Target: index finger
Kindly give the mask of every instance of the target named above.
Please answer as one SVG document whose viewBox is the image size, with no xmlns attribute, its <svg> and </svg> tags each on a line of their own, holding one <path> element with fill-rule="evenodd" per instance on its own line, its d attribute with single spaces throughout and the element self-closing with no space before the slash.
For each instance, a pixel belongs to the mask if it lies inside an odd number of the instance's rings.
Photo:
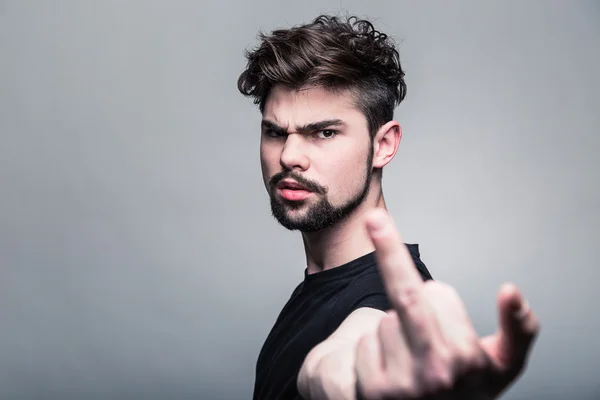
<svg viewBox="0 0 600 400">
<path fill-rule="evenodd" d="M 418 353 L 428 351 L 436 331 L 432 310 L 425 296 L 423 279 L 420 275 L 406 246 L 388 213 L 381 209 L 374 209 L 366 217 L 366 228 L 375 247 L 375 253 L 377 262 L 388 297 L 401 322 L 402 329 L 412 350 Z"/>
</svg>

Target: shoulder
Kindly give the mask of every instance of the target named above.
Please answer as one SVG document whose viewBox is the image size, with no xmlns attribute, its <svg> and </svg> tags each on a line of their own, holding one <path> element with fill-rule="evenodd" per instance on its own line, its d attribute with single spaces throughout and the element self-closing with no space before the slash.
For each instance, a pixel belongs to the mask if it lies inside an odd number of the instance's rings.
<svg viewBox="0 0 600 400">
<path fill-rule="evenodd" d="M 432 280 L 433 278 L 425 264 L 421 258 L 420 249 L 418 244 L 408 244 L 408 243 L 404 245 L 406 245 L 412 257 L 413 261 L 423 280 Z"/>
<path fill-rule="evenodd" d="M 347 289 L 338 300 L 338 305 L 345 308 L 344 314 L 348 315 L 358 309 L 366 307 L 384 311 L 391 308 L 385 289 L 382 277 L 375 262 L 361 274 L 349 285 Z M 413 259 L 414 264 L 424 281 L 433 279 L 428 269 L 425 264 L 421 259 L 419 247 L 417 244 L 406 244 Z"/>
</svg>

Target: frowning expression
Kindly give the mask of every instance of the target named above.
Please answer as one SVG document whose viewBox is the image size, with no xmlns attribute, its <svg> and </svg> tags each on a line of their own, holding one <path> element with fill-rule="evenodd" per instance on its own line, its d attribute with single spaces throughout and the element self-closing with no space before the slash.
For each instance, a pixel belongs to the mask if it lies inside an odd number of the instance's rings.
<svg viewBox="0 0 600 400">
<path fill-rule="evenodd" d="M 271 200 L 271 208 L 274 216 L 286 228 L 309 232 L 318 231 L 334 224 L 347 216 L 362 203 L 368 192 L 372 173 L 372 161 L 373 151 L 366 118 L 355 106 L 349 93 L 328 91 L 322 88 L 309 88 L 298 91 L 276 86 L 271 92 L 266 102 L 262 120 L 260 153 L 263 178 Z"/>
</svg>

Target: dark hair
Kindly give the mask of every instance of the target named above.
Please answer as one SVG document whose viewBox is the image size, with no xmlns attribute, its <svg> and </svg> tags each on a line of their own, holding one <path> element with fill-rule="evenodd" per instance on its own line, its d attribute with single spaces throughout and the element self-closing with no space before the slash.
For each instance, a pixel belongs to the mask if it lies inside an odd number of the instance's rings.
<svg viewBox="0 0 600 400">
<path fill-rule="evenodd" d="M 276 29 L 269 35 L 259 33 L 260 43 L 258 47 L 246 52 L 247 66 L 238 78 L 238 90 L 246 96 L 252 97 L 262 113 L 268 96 L 273 86 L 277 84 L 296 90 L 308 87 L 321 87 L 333 91 L 349 90 L 355 96 L 355 103 L 366 117 L 371 138 L 382 125 L 393 119 L 394 110 L 406 96 L 406 86 L 398 52 L 390 38 L 385 34 L 376 30 L 371 22 L 352 16 L 342 19 L 334 16 L 320 15 L 310 23 L 286 29 Z"/>
</svg>

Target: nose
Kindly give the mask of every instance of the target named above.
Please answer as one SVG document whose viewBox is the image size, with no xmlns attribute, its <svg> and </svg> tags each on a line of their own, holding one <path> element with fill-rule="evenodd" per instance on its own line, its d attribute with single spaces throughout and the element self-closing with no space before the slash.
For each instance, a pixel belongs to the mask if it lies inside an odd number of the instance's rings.
<svg viewBox="0 0 600 400">
<path fill-rule="evenodd" d="M 309 159 L 306 154 L 303 137 L 303 135 L 294 133 L 295 134 L 288 134 L 280 158 L 280 165 L 284 168 L 290 170 L 300 170 L 304 171 L 308 169 L 309 165 Z"/>
</svg>

